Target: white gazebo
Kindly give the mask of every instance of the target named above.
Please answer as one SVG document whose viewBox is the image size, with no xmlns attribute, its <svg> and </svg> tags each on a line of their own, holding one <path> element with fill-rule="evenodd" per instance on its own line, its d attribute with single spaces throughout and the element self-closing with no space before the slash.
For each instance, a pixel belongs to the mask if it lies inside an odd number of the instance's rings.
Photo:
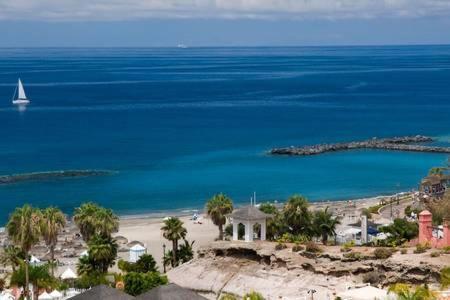
<svg viewBox="0 0 450 300">
<path fill-rule="evenodd" d="M 137 244 L 130 248 L 129 253 L 129 261 L 134 263 L 135 262 L 144 254 L 146 253 L 147 249 L 141 245 L 139 244 Z"/>
<path fill-rule="evenodd" d="M 273 216 L 260 211 L 256 206 L 250 205 L 245 207 L 234 210 L 232 214 L 228 215 L 232 218 L 233 230 L 233 240 L 239 240 L 238 232 L 239 224 L 243 224 L 245 228 L 245 232 L 244 239 L 247 242 L 252 242 L 254 238 L 254 233 L 253 229 L 255 224 L 259 224 L 261 226 L 259 240 L 266 240 L 266 219 Z"/>
</svg>

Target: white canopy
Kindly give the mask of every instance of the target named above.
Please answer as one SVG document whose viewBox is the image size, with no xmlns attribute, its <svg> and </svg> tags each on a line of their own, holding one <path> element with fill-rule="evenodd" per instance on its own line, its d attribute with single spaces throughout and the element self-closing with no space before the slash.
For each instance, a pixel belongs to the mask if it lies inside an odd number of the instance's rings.
<svg viewBox="0 0 450 300">
<path fill-rule="evenodd" d="M 41 262 L 38 258 L 32 255 L 30 259 L 30 263 L 33 264 L 37 264 Z"/>
<path fill-rule="evenodd" d="M 146 249 L 146 248 L 139 244 L 137 244 L 130 248 L 131 251 L 145 251 Z"/>
<path fill-rule="evenodd" d="M 51 300 L 54 298 L 51 295 L 46 292 L 45 292 L 40 295 L 38 297 L 39 300 Z"/>
<path fill-rule="evenodd" d="M 337 295 L 343 299 L 362 300 L 383 300 L 388 299 L 388 294 L 386 290 L 381 289 L 371 286 L 364 286 L 366 287 L 357 288 L 353 288 Z"/>
<path fill-rule="evenodd" d="M 57 290 L 53 290 L 50 294 L 51 297 L 55 299 L 60 298 L 63 296 L 62 293 Z"/>
<path fill-rule="evenodd" d="M 65 279 L 76 279 L 77 277 L 77 275 L 69 268 L 67 268 L 60 277 L 64 280 Z"/>
</svg>

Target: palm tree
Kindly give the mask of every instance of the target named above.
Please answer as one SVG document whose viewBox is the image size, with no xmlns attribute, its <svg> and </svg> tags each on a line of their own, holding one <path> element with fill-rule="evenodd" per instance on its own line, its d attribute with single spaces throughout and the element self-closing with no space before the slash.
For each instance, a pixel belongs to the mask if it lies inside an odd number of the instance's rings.
<svg viewBox="0 0 450 300">
<path fill-rule="evenodd" d="M 33 208 L 27 204 L 20 208 L 16 208 L 14 212 L 11 214 L 10 219 L 6 226 L 8 235 L 15 245 L 21 249 L 25 258 L 25 286 L 24 288 L 26 297 L 29 298 L 29 275 L 28 271 L 29 257 L 29 252 L 32 246 L 36 244 L 39 240 L 40 234 L 41 212 L 37 209 Z"/>
<path fill-rule="evenodd" d="M 288 200 L 283 209 L 283 216 L 286 224 L 294 234 L 300 234 L 311 235 L 311 216 L 308 210 L 308 201 L 305 197 L 298 195 L 292 195 Z"/>
<path fill-rule="evenodd" d="M 233 209 L 233 204 L 231 199 L 221 192 L 220 194 L 214 195 L 206 204 L 206 208 L 207 214 L 215 225 L 218 226 L 219 231 L 219 235 L 218 239 L 223 241 L 223 227 L 226 222 L 226 215 L 232 213 Z"/>
<path fill-rule="evenodd" d="M 74 221 L 79 228 L 84 240 L 88 242 L 96 233 L 104 237 L 111 236 L 112 233 L 117 231 L 119 227 L 119 218 L 115 215 L 111 209 L 104 208 L 94 203 L 90 202 L 81 205 L 81 206 L 75 209 L 74 217 Z"/>
<path fill-rule="evenodd" d="M 14 273 L 16 271 L 16 267 L 20 266 L 23 261 L 25 258 L 20 248 L 13 246 L 8 246 L 3 249 L 3 253 L 0 257 L 0 263 L 4 266 L 10 265 Z"/>
<path fill-rule="evenodd" d="M 436 299 L 436 297 L 434 293 L 430 290 L 429 290 L 427 286 L 419 286 L 415 288 L 414 289 L 407 285 L 408 284 L 397 283 L 389 288 L 389 292 L 392 293 L 391 292 L 397 295 L 397 299 L 400 300 L 431 300 Z"/>
<path fill-rule="evenodd" d="M 82 236 L 84 241 L 89 241 L 91 237 L 96 233 L 95 225 L 96 223 L 95 216 L 99 208 L 95 203 L 89 202 L 83 204 L 79 207 L 75 209 L 74 216 L 73 218 L 75 223 L 78 227 Z"/>
<path fill-rule="evenodd" d="M 172 241 L 172 265 L 175 266 L 177 265 L 177 260 L 178 240 L 185 239 L 187 232 L 186 228 L 183 227 L 183 223 L 180 219 L 175 217 L 172 217 L 164 220 L 164 224 L 161 228 L 163 235 L 167 240 Z"/>
<path fill-rule="evenodd" d="M 316 234 L 322 239 L 322 243 L 325 245 L 327 244 L 328 236 L 332 235 L 336 235 L 335 229 L 340 223 L 339 219 L 335 217 L 328 211 L 328 207 L 326 207 L 325 210 L 320 210 L 315 212 L 313 220 L 313 227 Z"/>
<path fill-rule="evenodd" d="M 97 233 L 98 234 L 104 237 L 111 236 L 111 234 L 118 231 L 119 227 L 119 219 L 117 215 L 115 215 L 111 209 L 100 207 L 97 211 L 96 215 L 95 216 L 95 221 L 96 221 L 95 225 Z"/>
<path fill-rule="evenodd" d="M 108 268 L 112 266 L 117 256 L 118 246 L 114 239 L 110 237 L 105 237 L 98 235 L 93 236 L 89 243 L 88 256 L 95 269 L 103 273 L 107 272 Z"/>
<path fill-rule="evenodd" d="M 52 277 L 54 274 L 54 250 L 57 243 L 58 236 L 59 232 L 63 229 L 66 223 L 66 219 L 62 211 L 55 207 L 50 207 L 45 209 L 42 213 L 41 228 L 41 232 L 45 242 L 48 247 L 49 247 L 51 256 L 51 271 Z"/>
</svg>

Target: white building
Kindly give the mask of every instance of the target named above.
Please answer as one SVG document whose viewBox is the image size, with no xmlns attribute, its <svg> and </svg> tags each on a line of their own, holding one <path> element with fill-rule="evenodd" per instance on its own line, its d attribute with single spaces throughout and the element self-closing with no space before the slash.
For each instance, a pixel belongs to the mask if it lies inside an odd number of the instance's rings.
<svg viewBox="0 0 450 300">
<path fill-rule="evenodd" d="M 146 253 L 147 249 L 141 245 L 139 244 L 137 244 L 130 248 L 129 253 L 129 262 L 136 262 L 140 257 L 141 256 Z"/>
<path fill-rule="evenodd" d="M 239 224 L 242 224 L 245 228 L 244 240 L 247 242 L 251 242 L 255 239 L 266 240 L 266 220 L 272 216 L 261 211 L 257 208 L 253 206 L 247 206 L 242 208 L 234 210 L 230 217 L 232 218 L 233 230 L 233 240 L 239 240 Z M 259 224 L 259 227 L 254 225 Z"/>
</svg>

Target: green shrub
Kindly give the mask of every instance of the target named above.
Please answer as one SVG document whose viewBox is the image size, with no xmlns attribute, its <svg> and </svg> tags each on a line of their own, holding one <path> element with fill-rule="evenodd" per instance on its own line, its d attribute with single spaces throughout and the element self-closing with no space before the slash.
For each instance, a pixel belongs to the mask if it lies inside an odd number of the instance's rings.
<svg viewBox="0 0 450 300">
<path fill-rule="evenodd" d="M 393 253 L 391 249 L 387 248 L 376 248 L 373 253 L 376 259 L 386 259 L 392 256 Z"/>
<path fill-rule="evenodd" d="M 133 296 L 136 296 L 145 292 L 153 288 L 158 286 L 167 284 L 168 280 L 166 276 L 162 275 L 158 272 L 138 273 L 134 272 L 130 272 L 124 276 L 125 292 Z"/>
<path fill-rule="evenodd" d="M 109 283 L 104 274 L 100 272 L 96 271 L 83 275 L 75 280 L 75 287 L 79 289 L 87 289 L 94 286 L 102 284 L 104 284 L 108 285 Z"/>
<path fill-rule="evenodd" d="M 438 251 L 435 251 L 431 252 L 430 256 L 433 257 L 439 257 L 440 256 L 440 252 Z"/>
<path fill-rule="evenodd" d="M 229 294 L 225 294 L 219 299 L 222 300 L 237 300 L 237 298 L 233 295 Z"/>
<path fill-rule="evenodd" d="M 304 247 L 301 245 L 297 243 L 297 244 L 294 245 L 292 249 L 293 252 L 298 252 L 304 250 Z"/>
<path fill-rule="evenodd" d="M 282 250 L 288 247 L 283 243 L 279 242 L 278 242 L 276 246 L 275 245 L 275 250 Z"/>
<path fill-rule="evenodd" d="M 442 248 L 443 253 L 448 254 L 450 254 L 450 246 L 445 246 L 447 247 Z"/>
<path fill-rule="evenodd" d="M 355 242 L 352 240 L 343 244 L 340 250 L 342 252 L 347 252 L 351 251 L 351 248 L 355 246 Z"/>
<path fill-rule="evenodd" d="M 362 257 L 361 253 L 357 252 L 346 252 L 348 253 L 344 253 L 343 256 L 344 258 L 354 260 L 360 260 Z"/>
<path fill-rule="evenodd" d="M 427 244 L 420 244 L 420 243 L 416 245 L 416 249 L 414 251 L 415 254 L 425 253 L 427 250 L 431 248 L 429 244 L 425 243 Z"/>
<path fill-rule="evenodd" d="M 322 249 L 315 243 L 311 241 L 307 243 L 306 242 L 305 250 L 308 252 L 314 253 L 318 253 L 322 252 Z"/>
<path fill-rule="evenodd" d="M 384 205 L 381 204 L 377 204 L 379 205 L 372 206 L 367 209 L 369 213 L 374 214 L 378 214 L 378 210 Z"/>
<path fill-rule="evenodd" d="M 156 272 L 157 268 L 156 263 L 152 255 L 148 254 L 144 254 L 139 257 L 135 264 L 127 261 L 122 260 L 119 260 L 118 265 L 119 269 L 125 272 L 134 272 L 141 273 L 152 272 Z"/>
<path fill-rule="evenodd" d="M 264 297 L 260 294 L 256 292 L 252 292 L 248 293 L 243 296 L 243 300 L 264 300 Z"/>
<path fill-rule="evenodd" d="M 307 236 L 301 234 L 297 235 L 296 235 L 289 233 L 283 233 L 283 235 L 276 241 L 283 243 L 304 243 L 310 240 Z"/>
<path fill-rule="evenodd" d="M 407 252 L 407 249 L 401 249 L 400 252 L 402 254 L 407 254 L 408 250 Z"/>
</svg>

